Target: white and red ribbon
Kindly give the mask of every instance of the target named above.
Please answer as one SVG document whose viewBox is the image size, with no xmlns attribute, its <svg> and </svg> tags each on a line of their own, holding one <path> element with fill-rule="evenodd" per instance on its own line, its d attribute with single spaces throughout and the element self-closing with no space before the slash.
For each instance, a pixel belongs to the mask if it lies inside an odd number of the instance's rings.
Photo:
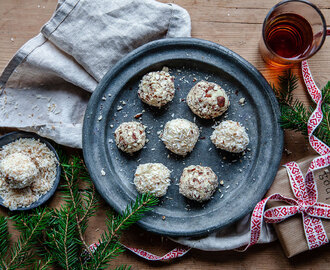
<svg viewBox="0 0 330 270">
<path fill-rule="evenodd" d="M 120 245 L 129 250 L 135 254 L 147 260 L 152 261 L 163 261 L 178 258 L 183 256 L 188 252 L 189 252 L 191 248 L 187 247 L 176 248 L 174 249 L 162 256 L 159 256 L 143 250 L 141 249 L 129 247 L 121 243 L 119 243 Z M 93 252 L 97 249 L 100 244 L 101 243 L 95 243 L 91 245 L 90 244 L 89 248 L 91 252 Z"/>
<path fill-rule="evenodd" d="M 124 246 L 127 249 L 139 256 L 150 261 L 163 261 L 171 259 L 178 258 L 183 256 L 188 252 L 189 252 L 191 248 L 187 247 L 177 248 L 174 249 L 162 256 L 158 256 L 143 250 L 136 248 L 128 247 L 122 244 L 120 245 Z"/>
<path fill-rule="evenodd" d="M 286 197 L 279 194 L 274 194 L 264 199 L 257 204 L 252 214 L 250 228 L 250 242 L 242 251 L 257 243 L 260 237 L 262 225 L 263 221 L 270 223 L 278 223 L 298 213 L 302 213 L 303 225 L 305 234 L 309 249 L 314 249 L 329 242 L 328 238 L 322 223 L 321 218 L 330 219 L 330 205 L 317 202 L 318 198 L 317 190 L 313 172 L 316 170 L 330 166 L 330 147 L 329 147 L 312 134 L 321 122 L 323 118 L 321 107 L 322 101 L 322 93 L 313 80 L 307 61 L 302 61 L 302 72 L 305 84 L 310 95 L 313 100 L 317 105 L 316 109 L 311 115 L 307 123 L 309 140 L 311 146 L 320 156 L 316 158 L 312 161 L 305 177 L 303 175 L 297 163 L 293 162 L 289 162 L 285 166 L 287 170 L 291 186 L 295 199 Z M 282 201 L 287 203 L 288 205 L 270 208 L 265 212 L 265 206 L 269 200 Z"/>
</svg>

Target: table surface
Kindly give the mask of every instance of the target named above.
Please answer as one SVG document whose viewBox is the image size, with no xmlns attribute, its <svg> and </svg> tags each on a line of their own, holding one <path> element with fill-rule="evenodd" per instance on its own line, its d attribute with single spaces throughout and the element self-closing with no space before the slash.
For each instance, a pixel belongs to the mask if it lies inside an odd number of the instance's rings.
<svg viewBox="0 0 330 270">
<path fill-rule="evenodd" d="M 258 68 L 268 81 L 274 83 L 280 71 L 266 65 L 261 58 L 258 49 L 258 43 L 261 34 L 262 22 L 268 11 L 278 0 L 170 0 L 160 2 L 171 2 L 186 8 L 190 14 L 192 22 L 192 36 L 213 41 L 225 46 L 239 54 Z M 172 269 L 322 269 L 330 269 L 329 245 L 297 256 L 288 260 L 283 253 L 278 241 L 274 243 L 254 246 L 244 253 L 238 253 L 234 251 L 208 252 L 193 250 L 184 257 L 171 262 L 162 263 L 158 262 L 148 262 L 128 252 L 122 254 L 112 262 L 112 266 L 123 264 L 132 265 L 134 269 L 151 269 L 155 268 Z M 42 25 L 49 20 L 57 4 L 57 0 L 0 0 L 0 73 L 16 51 L 27 41 L 38 33 Z M 164 254 L 174 248 L 176 244 L 160 236 L 147 233 L 135 226 L 122 237 L 122 242 L 128 245 L 141 248 L 159 255 Z M 313 153 L 306 139 L 298 133 L 285 131 L 285 149 L 290 150 L 283 153 L 282 164 L 292 160 L 297 160 Z M 329 79 L 330 69 L 330 43 L 328 39 L 323 47 L 309 62 L 316 83 L 322 88 Z M 90 219 L 90 224 L 87 240 L 90 244 L 97 239 L 104 227 L 105 213 L 108 206 L 103 202 L 101 208 L 96 217 Z M 308 105 L 310 101 L 303 83 L 300 68 L 296 67 L 292 70 L 299 76 L 299 86 L 294 95 Z M 314 0 L 313 3 L 320 7 L 326 19 L 330 20 L 330 0 Z M 50 203 L 55 207 L 61 203 L 57 193 Z M 0 129 L 0 135 L 8 131 L 5 129 Z M 0 214 L 7 214 L 6 210 L 2 208 Z"/>
</svg>

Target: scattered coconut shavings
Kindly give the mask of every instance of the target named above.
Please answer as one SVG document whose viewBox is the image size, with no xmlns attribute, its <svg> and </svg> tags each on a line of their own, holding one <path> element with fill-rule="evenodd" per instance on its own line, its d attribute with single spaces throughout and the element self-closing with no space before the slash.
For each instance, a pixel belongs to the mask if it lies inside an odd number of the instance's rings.
<svg viewBox="0 0 330 270">
<path fill-rule="evenodd" d="M 143 194 L 149 192 L 157 197 L 161 197 L 165 195 L 170 184 L 170 171 L 167 167 L 160 163 L 145 163 L 147 164 L 142 164 L 137 167 L 134 177 L 134 183 L 139 193 Z"/>
<path fill-rule="evenodd" d="M 285 148 L 284 150 L 287 155 L 291 155 L 293 153 L 291 151 Z"/>
<path fill-rule="evenodd" d="M 240 105 L 244 106 L 245 104 L 245 98 L 241 98 L 239 101 Z"/>
<path fill-rule="evenodd" d="M 178 118 L 170 121 L 166 123 L 165 127 L 163 132 L 159 132 L 161 140 L 163 141 L 167 149 L 171 151 L 176 154 L 184 156 L 188 153 L 192 151 L 198 139 L 199 135 L 199 130 L 197 125 L 185 119 Z"/>
<path fill-rule="evenodd" d="M 237 122 L 231 120 L 227 120 L 220 123 L 215 129 L 211 136 L 211 140 L 215 145 L 216 147 L 229 152 L 235 153 L 239 153 L 245 150 L 249 142 L 249 138 L 246 132 L 244 127 Z"/>
</svg>

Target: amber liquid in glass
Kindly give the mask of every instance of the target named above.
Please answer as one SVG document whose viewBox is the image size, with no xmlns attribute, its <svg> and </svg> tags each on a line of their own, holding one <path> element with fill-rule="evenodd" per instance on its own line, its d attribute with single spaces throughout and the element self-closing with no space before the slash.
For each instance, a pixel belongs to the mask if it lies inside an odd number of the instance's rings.
<svg viewBox="0 0 330 270">
<path fill-rule="evenodd" d="M 300 16 L 296 14 L 290 13 L 282 14 L 274 18 L 267 26 L 265 30 L 265 39 L 268 46 L 270 48 L 278 55 L 284 58 L 291 58 L 298 59 L 302 57 L 307 54 L 312 45 L 313 39 L 313 34 L 312 29 L 310 25 L 307 20 Z"/>
</svg>

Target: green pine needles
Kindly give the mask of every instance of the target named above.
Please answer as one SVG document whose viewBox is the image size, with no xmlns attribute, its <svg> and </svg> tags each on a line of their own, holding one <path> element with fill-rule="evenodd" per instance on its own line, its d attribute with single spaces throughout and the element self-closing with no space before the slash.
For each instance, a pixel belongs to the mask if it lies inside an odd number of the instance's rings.
<svg viewBox="0 0 330 270">
<path fill-rule="evenodd" d="M 93 252 L 89 249 L 84 236 L 88 227 L 88 221 L 99 209 L 99 197 L 90 179 L 86 168 L 81 158 L 73 155 L 70 159 L 59 150 L 62 169 L 62 180 L 61 190 L 64 198 L 64 202 L 59 209 L 52 209 L 48 207 L 39 207 L 31 211 L 16 212 L 9 217 L 0 216 L 0 269 L 12 270 L 17 269 L 29 269 L 42 270 L 51 268 L 80 270 L 87 269 L 106 269 L 114 258 L 124 251 L 119 241 L 121 234 L 128 228 L 139 220 L 153 206 L 158 203 L 158 199 L 149 194 L 142 195 L 129 205 L 123 213 L 119 215 L 109 211 L 106 220 L 107 229 L 102 233 L 98 248 Z M 16 243 L 11 243 L 11 237 L 8 231 L 8 220 L 13 222 L 20 235 Z M 115 269 L 122 270 L 130 269 L 130 266 L 122 265 Z M 84 189 L 79 188 L 83 185 Z"/>
<path fill-rule="evenodd" d="M 289 70 L 278 77 L 278 87 L 273 86 L 273 89 L 278 99 L 280 106 L 281 113 L 280 122 L 281 126 L 285 129 L 288 129 L 300 132 L 307 137 L 307 123 L 310 116 L 315 109 L 316 104 L 307 108 L 302 102 L 296 99 L 293 99 L 293 91 L 297 88 L 297 84 L 298 78 Z M 330 146 L 330 80 L 322 90 L 322 105 L 323 119 L 318 128 L 314 131 L 314 135 L 317 137 L 329 146 Z"/>
</svg>

